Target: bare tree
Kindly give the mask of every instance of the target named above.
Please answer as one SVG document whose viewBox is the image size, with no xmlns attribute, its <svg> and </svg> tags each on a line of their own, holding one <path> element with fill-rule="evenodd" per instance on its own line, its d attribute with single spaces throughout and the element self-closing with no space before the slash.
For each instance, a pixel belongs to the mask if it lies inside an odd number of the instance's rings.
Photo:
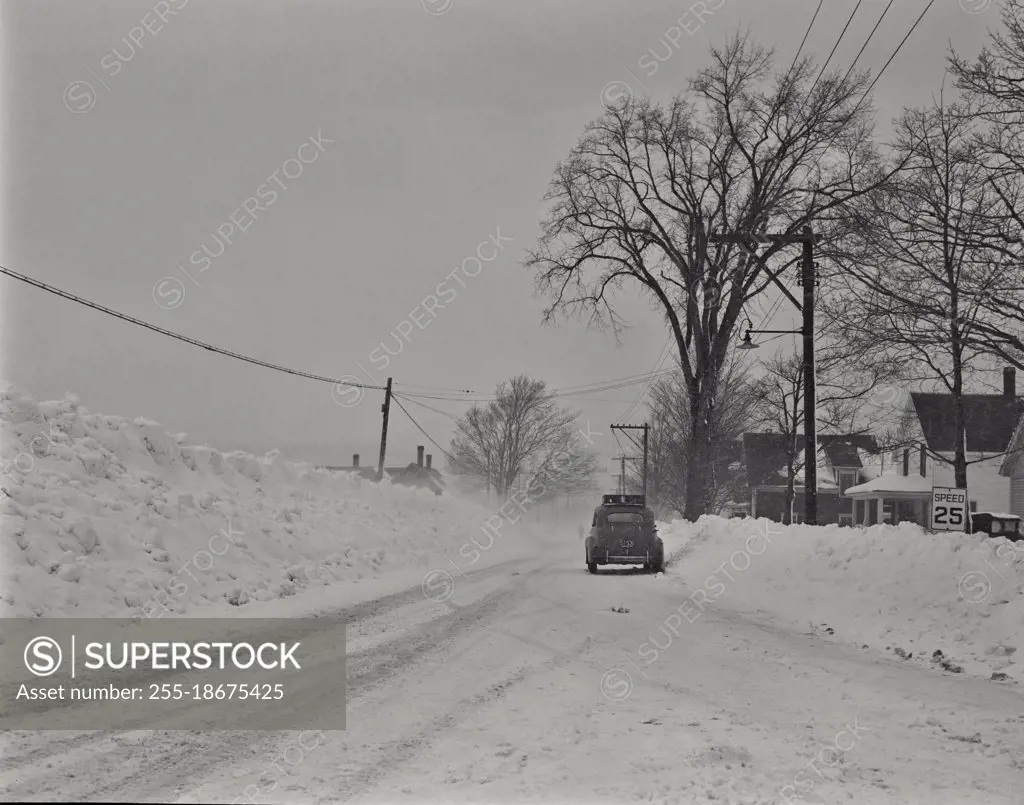
<svg viewBox="0 0 1024 805">
<path fill-rule="evenodd" d="M 993 258 L 998 258 L 1001 274 L 978 303 L 990 314 L 976 322 L 972 339 L 987 352 L 1020 368 L 1024 366 L 1024 264 L 1021 247 L 1024 230 L 1024 0 L 1005 0 L 1002 9 L 1003 30 L 990 33 L 990 43 L 973 62 L 952 53 L 949 66 L 958 86 L 971 102 L 965 111 L 975 123 L 982 123 L 973 133 L 974 149 L 972 158 L 986 167 L 986 183 L 992 194 L 993 209 L 1003 217 L 998 227 L 991 227 L 989 247 Z"/>
<path fill-rule="evenodd" d="M 871 401 L 872 394 L 882 383 L 895 381 L 902 376 L 901 365 L 882 354 L 870 354 L 864 344 L 833 342 L 816 347 L 815 374 L 815 398 L 816 416 L 819 432 L 856 436 L 866 434 L 873 429 L 873 424 L 865 420 L 864 414 Z M 804 469 L 805 459 L 803 433 L 805 427 L 804 414 L 804 368 L 802 354 L 794 354 L 787 356 L 777 356 L 764 363 L 765 374 L 752 383 L 756 404 L 754 418 L 758 426 L 781 435 L 786 464 L 785 512 L 787 517 L 792 510 L 795 494 L 796 475 Z"/>
<path fill-rule="evenodd" d="M 685 511 L 688 461 L 695 452 L 692 442 L 692 424 L 688 416 L 688 387 L 682 372 L 677 372 L 652 384 L 648 406 L 651 428 L 649 450 L 650 456 L 648 476 L 649 494 L 653 504 L 678 514 Z M 741 436 L 751 426 L 755 400 L 745 369 L 737 360 L 730 360 L 717 387 L 717 397 L 713 405 L 716 415 L 710 437 L 711 448 L 703 471 L 710 476 L 708 488 L 711 511 L 719 511 L 726 502 L 739 496 L 743 486 L 742 472 L 735 466 L 739 458 L 736 447 Z"/>
<path fill-rule="evenodd" d="M 570 443 L 577 413 L 559 406 L 544 382 L 533 380 L 521 375 L 499 385 L 496 392 L 497 399 L 484 406 L 474 405 L 458 423 L 451 444 L 448 471 L 474 482 L 477 487 L 494 488 L 499 496 L 507 496 L 524 474 L 532 469 L 535 473 L 547 461 L 547 478 L 553 490 L 575 488 L 582 483 L 586 473 L 586 461 L 578 461 L 560 464 L 553 461 L 552 446 Z"/>
<path fill-rule="evenodd" d="M 664 106 L 648 101 L 628 102 L 589 125 L 581 139 L 556 170 L 546 199 L 552 204 L 537 247 L 525 262 L 534 271 L 538 290 L 551 298 L 544 320 L 583 315 L 598 326 L 611 326 L 617 334 L 623 322 L 615 311 L 614 292 L 629 286 L 649 295 L 666 319 L 673 336 L 685 386 L 691 451 L 686 464 L 684 517 L 694 519 L 711 508 L 712 489 L 705 471 L 715 428 L 717 389 L 743 305 L 763 291 L 789 262 L 768 270 L 769 264 L 796 251 L 778 242 L 767 245 L 708 242 L 709 231 L 756 231 L 771 225 L 791 234 L 814 222 L 817 217 L 874 186 L 880 179 L 867 106 L 861 103 L 867 84 L 865 73 L 823 74 L 816 81 L 810 60 L 803 60 L 781 75 L 773 74 L 773 53 L 738 34 L 724 48 L 711 50 L 711 65 L 690 82 L 689 93 Z"/>
<path fill-rule="evenodd" d="M 882 188 L 847 208 L 847 236 L 841 240 L 843 251 L 832 255 L 843 270 L 832 292 L 843 313 L 837 320 L 847 338 L 865 349 L 875 349 L 916 368 L 934 384 L 954 396 L 956 453 L 953 462 L 957 486 L 966 486 L 965 415 L 962 402 L 966 384 L 980 356 L 993 353 L 993 335 L 1006 327 L 994 308 L 993 298 L 1005 298 L 1007 270 L 1001 261 L 1009 219 L 1000 209 L 1000 199 L 985 161 L 977 159 L 975 117 L 971 103 L 944 105 L 941 99 L 929 109 L 907 110 L 899 121 L 894 151 L 904 167 Z"/>
</svg>

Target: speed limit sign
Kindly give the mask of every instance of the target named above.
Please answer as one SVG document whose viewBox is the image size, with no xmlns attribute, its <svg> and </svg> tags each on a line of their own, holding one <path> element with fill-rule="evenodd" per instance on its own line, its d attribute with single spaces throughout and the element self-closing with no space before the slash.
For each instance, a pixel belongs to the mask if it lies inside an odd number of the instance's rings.
<svg viewBox="0 0 1024 805">
<path fill-rule="evenodd" d="M 954 531 L 967 531 L 968 505 L 968 494 L 967 489 L 942 487 L 932 487 L 932 503 L 931 526 L 933 530 Z"/>
</svg>

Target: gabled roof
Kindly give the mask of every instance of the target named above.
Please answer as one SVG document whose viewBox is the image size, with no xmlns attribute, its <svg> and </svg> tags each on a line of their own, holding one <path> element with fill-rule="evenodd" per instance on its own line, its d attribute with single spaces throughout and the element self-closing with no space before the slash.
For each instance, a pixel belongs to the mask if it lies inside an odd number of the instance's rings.
<svg viewBox="0 0 1024 805">
<path fill-rule="evenodd" d="M 828 458 L 830 463 L 833 467 L 852 468 L 860 468 L 864 466 L 860 454 L 861 450 L 870 453 L 877 451 L 877 442 L 874 436 L 867 434 L 827 434 L 818 436 L 818 440 L 822 450 Z"/>
<path fill-rule="evenodd" d="M 1024 409 L 1024 400 L 1018 397 L 1000 394 L 969 394 L 962 396 L 966 425 L 966 451 L 971 452 L 1000 453 L 1007 450 L 1012 436 Z M 941 394 L 913 392 L 910 396 L 928 448 L 935 452 L 952 452 L 955 448 L 954 399 L 951 394 Z"/>
<path fill-rule="evenodd" d="M 750 486 L 781 485 L 786 483 L 786 435 L 778 433 L 744 433 L 743 438 L 743 449 L 747 472 L 747 479 Z M 854 468 L 864 467 L 859 450 L 870 452 L 877 450 L 875 437 L 863 434 L 827 434 L 818 436 L 819 454 L 823 454 L 833 467 Z M 802 457 L 804 435 L 800 433 L 796 435 Z"/>
</svg>

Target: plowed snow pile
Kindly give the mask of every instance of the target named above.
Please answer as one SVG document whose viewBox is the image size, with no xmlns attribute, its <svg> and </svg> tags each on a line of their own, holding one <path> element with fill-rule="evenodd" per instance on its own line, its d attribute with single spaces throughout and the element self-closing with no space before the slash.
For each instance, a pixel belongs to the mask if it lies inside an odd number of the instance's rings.
<svg viewBox="0 0 1024 805">
<path fill-rule="evenodd" d="M 679 521 L 661 525 L 667 544 L 684 544 L 668 572 L 685 585 L 691 602 L 689 619 L 698 618 L 700 609 L 723 607 L 754 612 L 800 626 L 824 638 L 877 648 L 909 661 L 980 675 L 1004 674 L 1024 682 L 1024 555 L 1024 544 L 960 533 L 932 534 L 913 524 L 883 525 L 864 528 L 795 525 L 787 526 L 762 519 L 703 517 L 696 524 Z"/>
<path fill-rule="evenodd" d="M 326 592 L 404 569 L 417 578 L 431 568 L 452 568 L 443 557 L 452 556 L 464 571 L 506 557 L 510 546 L 491 541 L 495 549 L 478 554 L 471 541 L 487 548 L 489 539 L 480 527 L 493 512 L 466 501 L 445 495 L 319 471 L 309 465 L 285 463 L 272 454 L 262 458 L 183 444 L 187 436 L 169 434 L 154 422 L 87 413 L 72 394 L 57 402 L 36 403 L 5 384 L 0 390 L 3 496 L 0 616 L 9 617 L 56 616 L 101 617 L 229 612 L 242 615 L 254 602 L 287 598 L 319 587 Z"/>
</svg>

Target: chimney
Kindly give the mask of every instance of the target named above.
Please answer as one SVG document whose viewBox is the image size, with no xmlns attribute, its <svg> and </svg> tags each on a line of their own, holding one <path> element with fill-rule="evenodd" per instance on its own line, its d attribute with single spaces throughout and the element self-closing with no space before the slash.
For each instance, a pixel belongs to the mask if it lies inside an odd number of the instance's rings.
<svg viewBox="0 0 1024 805">
<path fill-rule="evenodd" d="M 910 452 L 909 449 L 904 449 L 903 453 L 902 470 L 902 476 L 909 476 L 909 456 Z"/>
<path fill-rule="evenodd" d="M 920 447 L 920 457 L 919 455 L 920 475 L 923 477 L 927 477 L 927 459 L 926 448 L 923 443 Z"/>
<path fill-rule="evenodd" d="M 424 463 L 424 446 L 417 446 L 417 466 L 423 467 Z"/>
<path fill-rule="evenodd" d="M 1015 368 L 1011 367 L 1006 367 L 1003 371 L 1003 392 L 1006 397 L 1016 398 Z"/>
<path fill-rule="evenodd" d="M 352 459 L 352 464 L 354 468 L 358 468 L 359 466 L 359 454 L 353 454 Z"/>
<path fill-rule="evenodd" d="M 431 469 L 432 463 L 432 455 L 427 453 L 426 458 L 426 467 L 428 470 Z"/>
</svg>

